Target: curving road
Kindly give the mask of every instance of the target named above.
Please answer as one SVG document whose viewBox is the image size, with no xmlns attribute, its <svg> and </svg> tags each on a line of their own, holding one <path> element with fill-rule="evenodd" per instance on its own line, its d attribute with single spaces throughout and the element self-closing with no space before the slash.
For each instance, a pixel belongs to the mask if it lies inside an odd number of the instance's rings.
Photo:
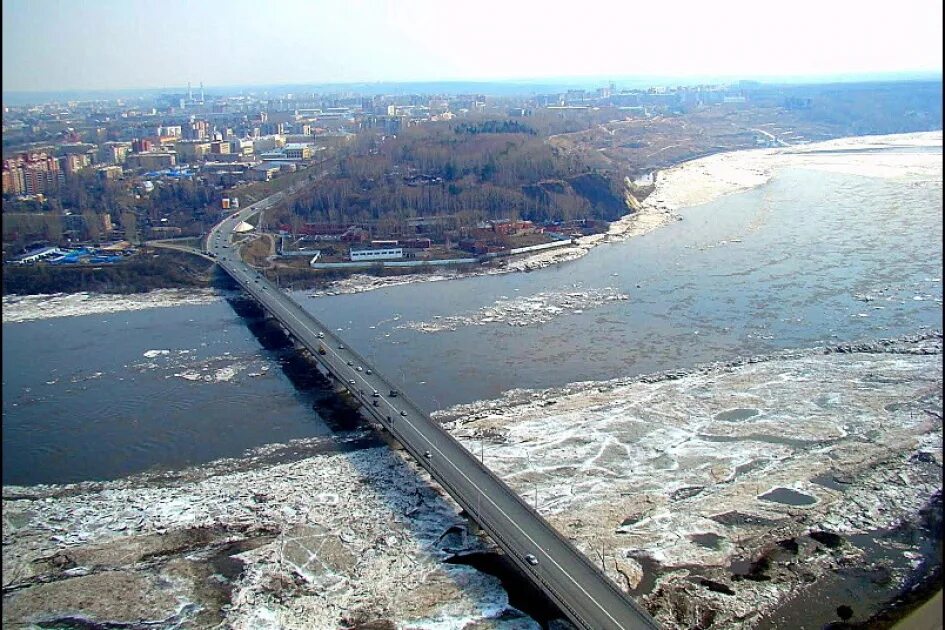
<svg viewBox="0 0 945 630">
<path fill-rule="evenodd" d="M 365 410 L 397 439 L 416 460 L 493 539 L 529 578 L 546 593 L 579 628 L 598 630 L 652 628 L 659 627 L 643 608 L 617 587 L 582 554 L 475 457 L 381 375 L 365 360 L 279 288 L 240 260 L 238 248 L 229 241 L 236 224 L 281 200 L 279 193 L 228 216 L 211 230 L 206 243 L 207 255 L 211 257 L 275 318 L 363 405 Z"/>
</svg>

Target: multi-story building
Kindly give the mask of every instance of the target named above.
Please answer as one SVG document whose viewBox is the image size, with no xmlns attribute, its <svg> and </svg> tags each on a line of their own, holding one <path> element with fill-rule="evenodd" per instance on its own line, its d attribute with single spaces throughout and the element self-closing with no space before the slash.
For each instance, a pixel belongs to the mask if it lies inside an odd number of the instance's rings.
<svg viewBox="0 0 945 630">
<path fill-rule="evenodd" d="M 183 127 L 183 138 L 189 140 L 203 140 L 208 138 L 210 132 L 209 123 L 204 120 L 195 120 Z"/>
<path fill-rule="evenodd" d="M 98 169 L 98 176 L 102 179 L 107 180 L 112 179 L 116 179 L 122 176 L 123 172 L 122 166 L 108 166 L 102 167 Z"/>
<path fill-rule="evenodd" d="M 91 161 L 87 154 L 69 154 L 59 158 L 61 170 L 67 175 L 71 175 L 91 165 Z"/>
<path fill-rule="evenodd" d="M 125 160 L 131 147 L 126 143 L 108 142 L 100 145 L 97 156 L 99 162 L 107 165 L 116 164 L 122 164 Z"/>
<path fill-rule="evenodd" d="M 150 152 L 153 148 L 153 144 L 150 140 L 146 139 L 137 139 L 132 142 L 132 148 L 133 152 L 137 153 Z"/>
<path fill-rule="evenodd" d="M 269 135 L 274 134 L 284 134 L 286 130 L 285 127 L 287 126 L 282 122 L 268 122 L 264 123 L 260 126 L 262 133 Z"/>
<path fill-rule="evenodd" d="M 284 152 L 286 159 L 293 160 L 302 160 L 311 159 L 314 154 L 313 146 L 308 144 L 287 144 L 284 148 Z"/>
<path fill-rule="evenodd" d="M 211 151 L 211 142 L 191 141 L 189 142 L 181 141 L 175 144 L 177 154 L 181 162 L 187 162 L 201 160 L 205 158 Z"/>
<path fill-rule="evenodd" d="M 18 168 L 10 169 L 4 167 L 2 171 L 2 190 L 3 194 L 23 194 L 25 190 L 25 184 L 23 170 Z"/>
<path fill-rule="evenodd" d="M 258 138 L 253 140 L 253 148 L 254 152 L 261 153 L 285 146 L 285 138 L 277 135 L 275 136 L 267 136 Z"/>
<path fill-rule="evenodd" d="M 43 152 L 37 153 L 22 153 L 3 162 L 3 194 L 35 194 L 43 192 L 63 179 L 63 172 L 60 168 L 59 160 Z"/>
<path fill-rule="evenodd" d="M 172 153 L 160 153 L 155 152 L 151 153 L 145 153 L 133 154 L 127 158 L 127 165 L 132 168 L 140 168 L 150 170 L 158 170 L 173 167 L 176 163 L 176 156 Z"/>
<path fill-rule="evenodd" d="M 230 142 L 230 153 L 231 153 L 243 156 L 253 155 L 254 149 L 253 141 L 248 139 L 232 139 Z"/>
<path fill-rule="evenodd" d="M 215 154 L 230 154 L 230 143 L 227 141 L 218 140 L 211 143 L 210 148 L 210 153 Z"/>
<path fill-rule="evenodd" d="M 183 130 L 182 126 L 178 125 L 171 125 L 167 126 L 162 126 L 158 127 L 156 135 L 161 136 L 169 136 L 177 138 L 181 137 L 183 134 Z"/>
</svg>

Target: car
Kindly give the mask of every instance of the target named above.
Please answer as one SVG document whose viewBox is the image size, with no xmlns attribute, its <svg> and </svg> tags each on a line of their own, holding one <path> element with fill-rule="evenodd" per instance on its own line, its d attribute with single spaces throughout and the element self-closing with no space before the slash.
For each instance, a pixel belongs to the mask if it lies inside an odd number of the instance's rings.
<svg viewBox="0 0 945 630">
<path fill-rule="evenodd" d="M 374 390 L 372 394 L 372 397 L 377 398 L 380 396 L 379 392 L 376 390 Z"/>
<path fill-rule="evenodd" d="M 348 382 L 348 384 L 353 385 L 357 384 L 355 383 L 357 382 L 353 379 L 349 379 Z"/>
<path fill-rule="evenodd" d="M 357 366 L 355 370 L 360 372 L 364 370 L 363 369 L 361 366 Z"/>
<path fill-rule="evenodd" d="M 320 332 L 318 334 L 317 332 L 317 337 L 320 339 L 324 338 L 324 333 Z"/>
<path fill-rule="evenodd" d="M 364 372 L 368 375 L 372 375 L 373 373 L 371 369 L 368 369 Z"/>
<path fill-rule="evenodd" d="M 339 344 L 338 347 L 338 349 L 344 350 L 345 349 L 343 344 Z"/>
<path fill-rule="evenodd" d="M 352 361 L 347 361 L 347 365 L 349 366 L 353 366 L 354 365 Z"/>
<path fill-rule="evenodd" d="M 407 412 L 403 410 L 401 410 L 400 413 L 401 416 L 405 417 L 407 416 Z"/>
<path fill-rule="evenodd" d="M 391 389 L 389 393 L 389 396 L 392 397 L 397 397 L 398 395 L 398 390 L 394 389 Z"/>
<path fill-rule="evenodd" d="M 529 564 L 533 566 L 535 566 L 539 564 L 538 558 L 535 555 L 531 554 L 527 554 L 524 556 L 524 560 Z"/>
<path fill-rule="evenodd" d="M 429 459 L 430 458 L 433 456 L 429 450 L 425 450 L 424 453 L 424 457 Z"/>
</svg>

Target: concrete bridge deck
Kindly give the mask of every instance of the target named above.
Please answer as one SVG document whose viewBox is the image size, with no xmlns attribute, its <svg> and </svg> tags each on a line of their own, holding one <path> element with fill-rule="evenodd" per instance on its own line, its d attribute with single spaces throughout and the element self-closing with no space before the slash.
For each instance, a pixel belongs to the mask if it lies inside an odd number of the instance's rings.
<svg viewBox="0 0 945 630">
<path fill-rule="evenodd" d="M 228 243 L 234 226 L 277 201 L 277 195 L 232 214 L 211 230 L 207 243 L 207 253 L 336 378 L 363 405 L 366 412 L 404 446 L 409 452 L 534 583 L 556 603 L 572 622 L 581 628 L 597 630 L 651 628 L 659 627 L 647 612 L 622 591 L 540 515 L 465 448 L 402 393 L 391 395 L 396 386 L 378 373 L 376 369 L 278 287 L 240 260 L 237 250 Z"/>
</svg>

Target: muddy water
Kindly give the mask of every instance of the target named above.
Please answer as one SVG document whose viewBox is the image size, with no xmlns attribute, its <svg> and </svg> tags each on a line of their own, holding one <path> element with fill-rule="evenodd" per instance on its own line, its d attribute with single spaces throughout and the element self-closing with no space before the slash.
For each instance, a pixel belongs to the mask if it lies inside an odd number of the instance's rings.
<svg viewBox="0 0 945 630">
<path fill-rule="evenodd" d="M 847 340 L 891 337 L 942 326 L 942 182 L 891 180 L 795 169 L 780 172 L 766 186 L 683 211 L 684 220 L 627 242 L 601 246 L 577 261 L 534 272 L 396 287 L 355 295 L 312 298 L 299 292 L 300 301 L 429 410 L 496 396 L 511 388 L 540 387 L 674 369 L 731 357 Z M 284 345 L 259 343 L 268 337 L 264 324 L 250 312 L 238 313 L 226 302 L 212 304 L 3 324 L 3 484 L 49 483 L 113 478 L 148 469 L 177 468 L 241 454 L 259 445 L 358 429 L 333 404 L 325 383 L 304 374 Z M 613 288 L 630 299 L 564 313 L 542 324 L 524 327 L 494 322 L 431 334 L 403 327 L 407 322 L 468 315 L 498 302 L 545 292 L 580 291 Z"/>
</svg>

